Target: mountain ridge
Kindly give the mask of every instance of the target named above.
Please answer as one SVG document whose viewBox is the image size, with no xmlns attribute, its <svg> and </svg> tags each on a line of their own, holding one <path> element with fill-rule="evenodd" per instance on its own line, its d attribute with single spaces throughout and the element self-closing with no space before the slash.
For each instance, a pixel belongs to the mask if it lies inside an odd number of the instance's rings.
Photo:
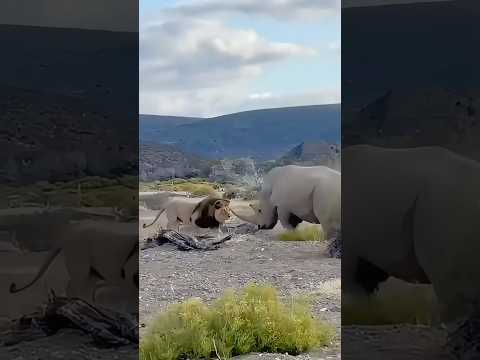
<svg viewBox="0 0 480 360">
<path fill-rule="evenodd" d="M 340 104 L 327 104 L 292 107 L 272 108 L 246 111 L 209 118 L 192 118 L 144 115 L 140 115 L 140 143 L 154 143 L 173 144 L 183 151 L 203 156 L 210 159 L 252 157 L 258 160 L 267 160 L 279 158 L 293 147 L 304 141 L 311 142 L 325 141 L 335 143 L 340 142 Z"/>
</svg>

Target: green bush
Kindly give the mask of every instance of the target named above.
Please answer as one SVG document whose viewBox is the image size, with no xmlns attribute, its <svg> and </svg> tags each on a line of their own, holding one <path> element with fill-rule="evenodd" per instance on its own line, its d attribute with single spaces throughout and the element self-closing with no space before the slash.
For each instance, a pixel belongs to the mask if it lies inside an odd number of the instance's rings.
<svg viewBox="0 0 480 360">
<path fill-rule="evenodd" d="M 229 290 L 210 307 L 197 299 L 190 299 L 183 303 L 174 305 L 156 319 L 148 328 L 140 343 L 140 360 L 174 360 L 188 358 L 195 359 L 216 357 L 223 359 L 252 352 L 265 352 L 288 353 L 294 355 L 322 346 L 328 345 L 334 336 L 333 328 L 313 318 L 309 304 L 305 299 L 295 298 L 287 305 L 280 302 L 277 292 L 274 288 L 254 285 L 250 285 L 240 292 Z"/>
<path fill-rule="evenodd" d="M 289 231 L 286 231 L 280 234 L 279 235 L 279 239 L 283 241 L 321 241 L 325 240 L 324 233 L 320 230 L 318 226 L 312 225 L 310 226 L 306 226 Z"/>
<path fill-rule="evenodd" d="M 342 324 L 347 325 L 389 325 L 398 324 L 431 325 L 440 319 L 440 307 L 437 301 L 432 288 L 424 285 L 406 285 L 404 286 L 393 286 L 385 288 L 380 288 L 380 291 L 368 298 L 350 298 L 346 297 L 342 303 Z"/>
</svg>

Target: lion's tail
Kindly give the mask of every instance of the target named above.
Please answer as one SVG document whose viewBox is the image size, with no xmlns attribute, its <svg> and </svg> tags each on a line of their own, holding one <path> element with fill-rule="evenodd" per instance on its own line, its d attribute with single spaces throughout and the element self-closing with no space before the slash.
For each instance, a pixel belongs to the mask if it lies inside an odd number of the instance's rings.
<svg viewBox="0 0 480 360">
<path fill-rule="evenodd" d="M 161 209 L 158 213 L 154 220 L 149 224 L 147 225 L 148 224 L 143 224 L 143 228 L 145 228 L 149 227 L 155 223 L 160 217 L 165 210 L 166 209 Z"/>
<path fill-rule="evenodd" d="M 56 248 L 49 253 L 46 260 L 45 260 L 37 274 L 29 283 L 20 288 L 17 288 L 17 286 L 14 282 L 10 286 L 10 293 L 16 293 L 24 290 L 30 287 L 31 286 L 41 278 L 61 251 L 63 249 L 59 248 Z"/>
</svg>

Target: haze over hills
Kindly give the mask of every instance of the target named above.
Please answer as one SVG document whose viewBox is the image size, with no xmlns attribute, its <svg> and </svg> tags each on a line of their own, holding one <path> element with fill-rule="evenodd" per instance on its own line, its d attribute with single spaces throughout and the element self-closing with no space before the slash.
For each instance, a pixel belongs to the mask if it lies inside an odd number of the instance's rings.
<svg viewBox="0 0 480 360">
<path fill-rule="evenodd" d="M 343 24 L 342 35 L 350 41 L 342 43 L 342 56 L 358 61 L 348 61 L 342 70 L 343 91 L 342 96 L 342 145 L 347 146 L 360 143 L 367 143 L 389 147 L 442 146 L 480 161 L 478 142 L 480 131 L 479 111 L 480 105 L 480 69 L 477 65 L 480 60 L 480 52 L 476 45 L 480 40 L 480 2 L 473 0 L 454 1 L 421 3 L 344 9 L 342 13 Z"/>
<path fill-rule="evenodd" d="M 160 180 L 178 177 L 186 178 L 191 177 L 208 177 L 210 173 L 210 169 L 215 163 L 197 156 L 185 153 L 174 146 L 161 144 L 140 144 L 140 157 L 139 161 L 140 171 L 139 175 L 141 181 L 145 181 Z"/>
<path fill-rule="evenodd" d="M 304 142 L 326 142 L 338 144 L 340 140 L 341 123 L 339 103 L 331 105 L 317 105 L 257 110 L 237 113 L 206 119 L 148 115 L 140 115 L 140 143 L 173 144 L 183 151 L 212 159 L 250 157 L 260 161 L 279 158 L 296 146 Z"/>
<path fill-rule="evenodd" d="M 25 183 L 40 181 L 67 181 L 84 176 L 116 176 L 127 173 L 134 175 L 138 173 L 137 123 L 138 95 L 137 89 L 124 84 L 138 84 L 138 73 L 133 74 L 130 70 L 137 62 L 138 34 L 92 30 L 5 25 L 0 25 L 0 41 L 7 49 L 0 58 L 0 145 L 7 150 L 0 153 L 0 180 L 8 182 Z M 123 78 L 118 77 L 119 72 L 123 74 Z"/>
<path fill-rule="evenodd" d="M 390 90 L 396 93 L 403 91 L 408 93 L 412 89 L 439 87 L 463 94 L 478 94 L 478 85 L 480 81 L 480 73 L 479 69 L 480 53 L 478 46 L 480 39 L 480 5 L 477 0 L 457 0 L 459 1 L 425 2 L 384 6 L 343 8 L 342 13 L 342 36 L 349 41 L 342 43 L 342 58 L 358 60 L 348 62 L 342 68 L 342 90 L 342 104 L 344 110 L 361 107 Z"/>
<path fill-rule="evenodd" d="M 53 95 L 68 96 L 80 100 L 85 111 L 92 111 L 112 113 L 120 120 L 127 118 L 131 121 L 132 111 L 138 103 L 138 93 L 136 88 L 125 87 L 126 83 L 138 83 L 138 73 L 130 72 L 132 64 L 138 63 L 138 34 L 134 33 L 78 29 L 7 25 L 0 25 L 0 43 L 9 50 L 2 53 L 0 75 L 1 82 L 0 87 L 9 86 Z M 117 77 L 120 72 L 124 77 Z"/>
</svg>

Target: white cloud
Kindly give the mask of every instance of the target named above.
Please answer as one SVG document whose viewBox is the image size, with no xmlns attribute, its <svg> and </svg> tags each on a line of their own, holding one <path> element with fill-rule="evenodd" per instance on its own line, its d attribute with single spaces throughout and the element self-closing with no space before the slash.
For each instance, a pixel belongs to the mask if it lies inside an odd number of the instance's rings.
<svg viewBox="0 0 480 360">
<path fill-rule="evenodd" d="M 219 114 L 230 109 L 248 97 L 248 84 L 261 74 L 265 64 L 282 60 L 297 56 L 309 56 L 316 53 L 312 48 L 290 43 L 271 42 L 261 37 L 254 30 L 242 30 L 230 28 L 219 22 L 209 20 L 173 19 L 142 27 L 140 34 L 140 108 L 142 113 L 156 113 L 174 115 L 185 115 L 206 116 Z"/>
<path fill-rule="evenodd" d="M 259 15 L 271 17 L 281 20 L 286 20 L 315 21 L 323 17 L 338 14 L 340 10 L 341 0 L 242 0 L 196 0 L 184 3 L 169 10 L 172 15 L 181 16 L 200 16 L 204 17 L 217 16 L 220 14 L 226 14 L 237 13 L 249 15 Z"/>
<path fill-rule="evenodd" d="M 262 93 L 270 95 L 266 96 L 258 96 L 254 97 L 250 96 L 248 98 L 242 105 L 242 110 L 254 109 L 271 108 L 308 105 L 327 104 L 340 103 L 341 99 L 341 94 L 339 89 L 324 89 L 322 90 L 310 91 L 298 94 L 293 94 L 275 95 L 271 93 Z"/>
<path fill-rule="evenodd" d="M 272 97 L 272 93 L 268 92 L 263 92 L 265 93 L 255 93 L 248 95 L 249 99 L 254 99 L 252 100 L 259 99 L 267 99 Z"/>
</svg>

